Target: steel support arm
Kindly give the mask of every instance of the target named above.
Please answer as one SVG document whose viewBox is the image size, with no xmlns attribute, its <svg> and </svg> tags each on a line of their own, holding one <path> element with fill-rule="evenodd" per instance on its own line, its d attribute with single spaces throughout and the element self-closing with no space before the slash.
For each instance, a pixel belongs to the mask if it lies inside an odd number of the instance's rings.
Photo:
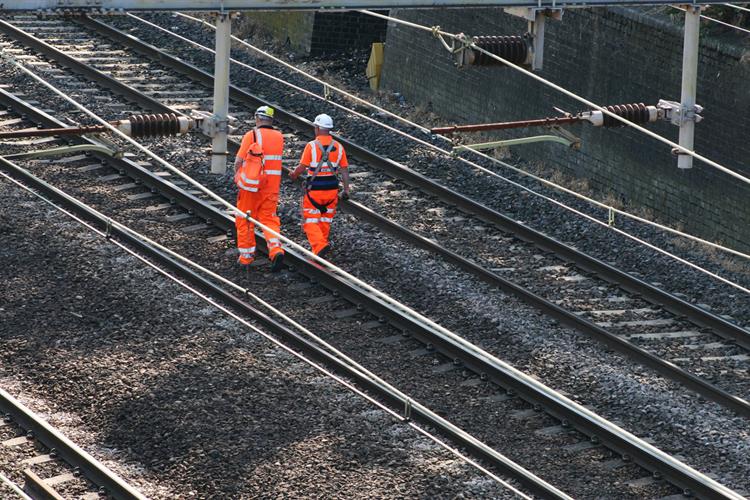
<svg viewBox="0 0 750 500">
<path fill-rule="evenodd" d="M 578 0 L 572 1 L 538 0 L 365 0 L 329 0 L 323 1 L 301 0 L 5 0 L 0 3 L 0 12 L 11 11 L 120 11 L 211 11 L 222 12 L 231 11 L 279 10 L 370 9 L 460 7 L 524 7 L 551 8 L 614 5 L 668 5 L 674 3 L 667 0 Z M 722 0 L 695 1 L 695 4 L 722 4 Z"/>
</svg>

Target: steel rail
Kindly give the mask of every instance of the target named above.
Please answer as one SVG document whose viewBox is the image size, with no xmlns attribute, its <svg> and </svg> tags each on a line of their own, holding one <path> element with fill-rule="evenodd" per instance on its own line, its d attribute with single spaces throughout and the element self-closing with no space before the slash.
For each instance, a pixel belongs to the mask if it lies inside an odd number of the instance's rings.
<svg viewBox="0 0 750 500">
<path fill-rule="evenodd" d="M 750 402 L 732 394 L 644 349 L 513 282 L 506 279 L 470 260 L 380 215 L 368 208 L 351 200 L 339 203 L 344 210 L 362 219 L 399 238 L 438 255 L 459 268 L 477 277 L 483 281 L 517 297 L 547 315 L 629 357 L 641 364 L 650 368 L 667 378 L 675 381 L 692 391 L 729 409 L 746 418 L 750 418 Z"/>
<path fill-rule="evenodd" d="M 9 414 L 14 421 L 24 429 L 32 431 L 35 439 L 37 439 L 48 448 L 56 450 L 59 456 L 71 466 L 80 468 L 84 476 L 98 486 L 105 488 L 108 494 L 117 499 L 128 500 L 143 500 L 147 498 L 110 470 L 103 464 L 75 444 L 4 390 L 0 388 L 0 413 Z M 0 156 L 0 162 L 5 163 L 5 159 Z"/>
<path fill-rule="evenodd" d="M 642 467 L 660 474 L 666 479 L 686 491 L 708 498 L 741 498 L 727 488 L 597 415 L 492 356 L 479 354 L 366 292 L 288 249 L 287 260 L 306 275 L 354 302 L 362 305 L 372 313 L 388 321 L 397 328 L 409 333 L 424 344 L 431 346 L 451 359 L 458 360 L 469 369 L 498 385 L 514 392 L 530 403 L 545 408 L 548 413 L 561 421 L 568 422 L 575 428 L 620 454 L 631 458 Z M 142 179 L 144 183 L 172 196 L 179 188 L 128 160 L 107 157 L 98 153 L 94 153 L 114 166 Z M 210 214 L 206 219 L 213 220 L 217 227 L 230 232 L 234 230 L 234 218 L 199 199 L 186 193 L 174 197 L 195 213 Z M 59 121 L 0 89 L 0 103 L 23 103 L 28 116 L 54 125 Z M 267 249 L 261 233 L 257 231 L 258 247 L 266 254 Z M 89 141 L 79 137 L 78 141 Z"/>
<path fill-rule="evenodd" d="M 526 289 L 487 270 L 473 262 L 450 251 L 354 202 L 343 202 L 342 208 L 403 239 L 442 256 L 446 260 L 517 297 L 548 315 L 619 352 L 696 393 L 729 409 L 746 418 L 750 418 L 750 402 L 726 391 L 668 361 L 662 359 L 654 354 Z M 395 172 L 396 177 L 404 178 L 424 191 L 431 190 L 433 195 L 440 197 L 448 196 L 452 202 L 486 220 L 488 211 L 495 217 L 490 222 L 494 224 L 512 222 L 506 217 L 441 186 L 395 162 L 378 156 L 373 152 L 341 139 L 349 147 L 357 150 L 353 156 L 368 156 L 367 162 Z M 88 28 L 98 31 L 106 27 L 106 35 L 127 45 L 150 58 L 158 58 L 161 63 L 171 57 L 131 36 L 84 16 L 81 20 L 84 24 L 94 23 Z M 186 204 L 194 205 L 199 200 L 173 185 L 170 189 L 159 188 L 162 180 L 153 176 L 147 169 L 136 166 L 126 166 L 124 170 L 150 188 L 160 191 L 171 199 Z M 105 81 L 107 87 L 137 102 L 147 102 L 138 98 L 138 91 L 73 58 L 68 57 L 59 59 L 75 71 L 82 66 L 86 66 L 85 74 L 96 82 Z M 200 83 L 208 85 L 213 83 L 213 77 L 199 69 L 181 61 L 175 60 L 181 70 L 189 70 L 188 77 L 199 77 Z M 34 46 L 44 50 L 44 55 L 57 60 L 60 51 L 45 42 L 34 39 Z M 304 119 L 277 108 L 277 118 L 290 121 L 293 125 L 308 124 Z M 161 102 L 151 98 L 147 110 L 170 113 L 176 111 Z M 255 97 L 233 88 L 230 97 L 245 101 Z M 198 206 L 193 210 L 209 222 L 216 218 L 206 213 Z M 16 34 L 26 41 L 31 35 L 11 26 Z M 536 237 L 550 239 L 525 226 L 520 226 Z M 508 227 L 508 231 L 518 234 L 518 227 Z M 237 144 L 230 141 L 230 150 L 236 150 Z M 252 106 L 264 102 L 260 100 L 254 100 Z"/>
<path fill-rule="evenodd" d="M 750 402 L 728 392 L 585 319 L 441 246 L 387 219 L 357 203 L 351 201 L 341 203 L 343 209 L 406 241 L 438 254 L 448 261 L 488 283 L 516 296 L 546 314 L 623 354 L 696 393 L 729 409 L 746 418 L 750 418 Z M 560 253 L 558 248 L 545 246 L 550 240 L 572 253 L 578 252 L 461 195 L 437 184 L 425 177 L 397 163 L 379 156 L 373 152 L 339 137 L 350 154 L 386 171 L 392 176 L 400 178 L 439 198 L 445 199 L 487 221 L 555 253 Z M 101 32 L 146 56 L 162 63 L 169 61 L 175 64 L 175 69 L 205 85 L 213 85 L 213 77 L 200 69 L 163 53 L 159 49 L 98 21 L 83 16 L 79 21 L 92 30 Z M 126 167 L 128 173 L 153 189 L 158 189 L 183 204 L 194 204 L 196 199 L 176 187 L 167 191 L 159 188 L 160 179 L 154 179 L 148 170 L 140 167 Z M 129 99 L 144 101 L 137 96 L 140 92 L 88 66 L 85 74 L 96 82 L 105 81 L 106 86 Z M 308 121 L 275 106 L 277 119 L 297 128 L 311 128 Z M 253 106 L 267 103 L 232 86 L 229 97 Z M 35 38 L 34 46 L 44 50 L 43 54 L 57 60 L 59 50 Z M 165 114 L 176 111 L 152 98 L 147 109 Z M 86 63 L 67 57 L 59 60 L 75 70 Z M 14 32 L 25 41 L 30 35 L 14 27 Z M 208 221 L 216 218 L 196 208 L 196 212 Z M 237 144 L 230 141 L 230 150 L 236 151 Z M 619 273 L 608 265 L 595 261 Z"/>
<path fill-rule="evenodd" d="M 50 45 L 0 18 L 0 31 L 6 34 L 12 38 L 37 51 L 52 58 L 61 64 L 70 68 L 107 89 L 117 93 L 127 92 L 129 87 L 115 79 L 107 76 L 94 68 L 63 52 L 56 49 Z M 138 95 L 132 94 L 132 98 L 136 104 L 147 109 L 153 109 L 166 108 L 158 101 L 144 94 Z M 178 112 L 179 115 L 185 116 L 184 113 Z"/>
<path fill-rule="evenodd" d="M 353 379 L 363 387 L 377 395 L 398 411 L 408 408 L 408 415 L 403 416 L 406 420 L 412 418 L 437 429 L 511 477 L 518 481 L 535 494 L 546 498 L 570 500 L 568 496 L 494 450 L 428 409 L 393 391 L 332 354 L 320 346 L 285 326 L 231 292 L 217 285 L 180 262 L 133 234 L 109 222 L 109 218 L 100 214 L 80 201 L 0 156 L 0 167 L 14 178 L 62 205 L 87 222 L 117 238 L 146 257 L 232 309 L 247 315 L 297 349 Z M 288 248 L 286 254 L 292 254 L 296 260 L 304 260 L 303 256 Z M 4 395 L 0 389 L 0 397 Z"/>
<path fill-rule="evenodd" d="M 0 474 L 0 485 L 4 485 L 15 493 L 17 497 L 23 500 L 34 500 L 25 493 L 17 484 L 1 473 Z"/>
<path fill-rule="evenodd" d="M 552 253 L 588 272 L 592 273 L 652 303 L 660 306 L 675 315 L 685 317 L 698 326 L 709 328 L 718 335 L 733 342 L 750 351 L 750 332 L 745 329 L 614 267 L 477 202 L 430 179 L 425 176 L 394 161 L 380 156 L 368 149 L 340 136 L 335 137 L 345 146 L 348 154 L 384 171 L 389 176 L 402 179 L 409 184 L 489 223 L 524 240 L 532 243 L 541 249 Z M 206 72 L 153 46 L 102 22 L 86 16 L 75 18 L 79 23 L 148 57 L 208 87 L 213 88 L 213 76 Z M 312 123 L 296 114 L 275 105 L 235 86 L 230 86 L 230 99 L 243 103 L 253 108 L 262 105 L 272 105 L 276 112 L 276 119 L 301 131 L 312 132 Z"/>
</svg>

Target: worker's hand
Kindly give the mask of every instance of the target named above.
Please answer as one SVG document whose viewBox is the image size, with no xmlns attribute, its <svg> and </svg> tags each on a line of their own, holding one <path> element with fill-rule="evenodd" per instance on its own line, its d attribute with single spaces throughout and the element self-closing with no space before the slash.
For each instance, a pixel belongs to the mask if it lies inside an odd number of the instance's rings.
<svg viewBox="0 0 750 500">
<path fill-rule="evenodd" d="M 291 180 L 295 181 L 295 180 L 300 176 L 293 171 L 288 174 L 288 175 Z"/>
</svg>

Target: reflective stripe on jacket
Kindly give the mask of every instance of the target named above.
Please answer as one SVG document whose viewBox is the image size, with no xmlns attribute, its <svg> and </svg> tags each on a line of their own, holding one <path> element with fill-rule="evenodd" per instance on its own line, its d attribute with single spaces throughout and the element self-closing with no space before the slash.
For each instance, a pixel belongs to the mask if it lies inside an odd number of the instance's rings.
<svg viewBox="0 0 750 500">
<path fill-rule="evenodd" d="M 235 181 L 239 188 L 251 192 L 261 192 L 271 194 L 278 194 L 281 182 L 283 143 L 282 133 L 270 127 L 258 127 L 247 133 L 242 144 L 250 143 L 241 165 L 236 172 Z"/>
<path fill-rule="evenodd" d="M 342 155 L 343 148 L 337 141 L 332 140 L 330 144 L 325 146 L 317 139 L 309 143 L 310 147 L 311 160 L 307 170 L 309 178 L 308 185 L 308 190 L 319 190 L 338 189 L 338 179 L 337 175 Z M 331 160 L 332 153 L 335 153 L 336 160 Z"/>
<path fill-rule="evenodd" d="M 263 161 L 264 179 L 261 188 L 264 192 L 273 193 L 278 193 L 280 188 L 282 169 L 282 159 L 284 144 L 284 139 L 281 132 L 269 127 L 261 127 L 254 129 L 256 142 L 261 145 L 263 152 Z"/>
</svg>

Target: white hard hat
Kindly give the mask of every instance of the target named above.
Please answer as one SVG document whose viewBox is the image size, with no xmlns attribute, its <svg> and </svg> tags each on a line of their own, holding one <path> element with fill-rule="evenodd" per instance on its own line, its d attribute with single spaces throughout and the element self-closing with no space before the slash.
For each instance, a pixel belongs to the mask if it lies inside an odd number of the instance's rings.
<svg viewBox="0 0 750 500">
<path fill-rule="evenodd" d="M 329 115 L 325 114 L 321 114 L 315 117 L 313 124 L 320 128 L 329 130 L 333 128 L 333 120 Z"/>
<path fill-rule="evenodd" d="M 274 109 L 269 106 L 261 106 L 256 110 L 255 115 L 259 116 L 264 118 L 273 119 L 274 115 Z"/>
</svg>

